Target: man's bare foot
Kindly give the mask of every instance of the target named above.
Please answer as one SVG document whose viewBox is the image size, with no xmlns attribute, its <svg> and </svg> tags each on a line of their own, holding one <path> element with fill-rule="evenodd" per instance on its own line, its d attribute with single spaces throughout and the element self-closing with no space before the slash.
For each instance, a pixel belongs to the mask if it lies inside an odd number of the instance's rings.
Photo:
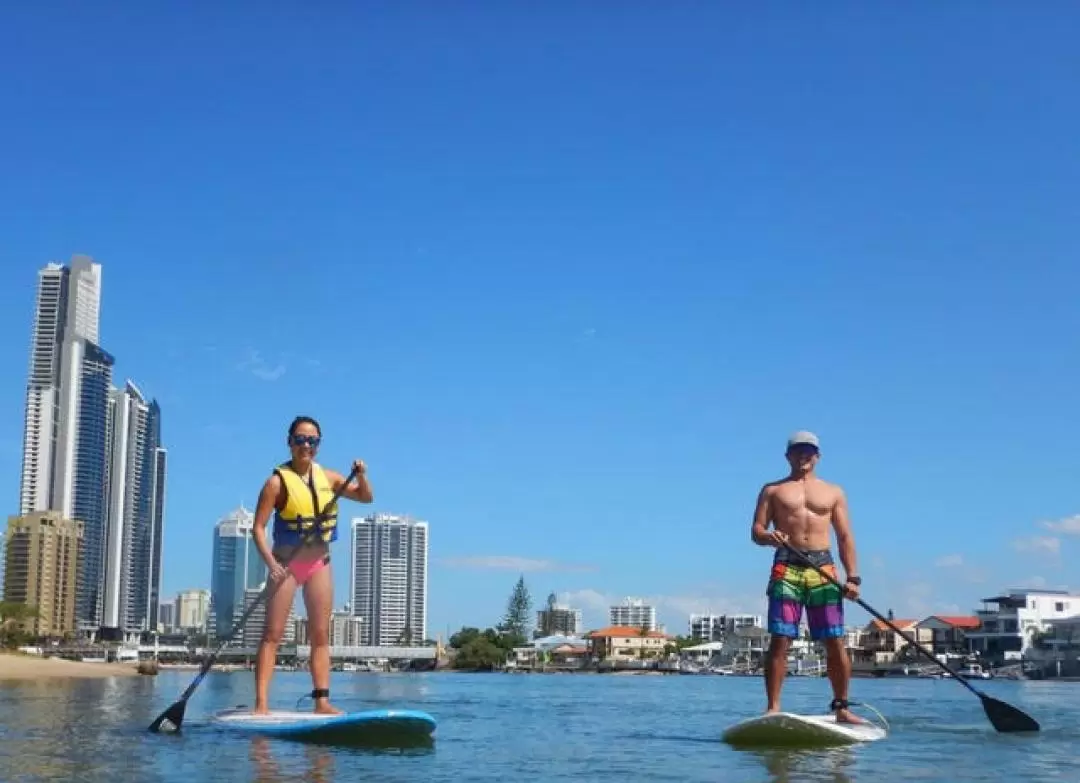
<svg viewBox="0 0 1080 783">
<path fill-rule="evenodd" d="M 343 711 L 334 707 L 328 701 L 321 701 L 316 703 L 313 711 L 317 714 L 328 714 L 332 715 L 343 714 Z"/>
<path fill-rule="evenodd" d="M 836 719 L 838 723 L 862 724 L 867 722 L 865 720 L 846 709 L 840 709 L 836 711 Z"/>
<path fill-rule="evenodd" d="M 780 712 L 779 706 L 775 707 L 767 707 L 764 714 L 775 714 Z"/>
<path fill-rule="evenodd" d="M 267 706 L 257 704 L 252 710 L 252 714 L 259 715 L 269 715 L 270 711 Z"/>
</svg>

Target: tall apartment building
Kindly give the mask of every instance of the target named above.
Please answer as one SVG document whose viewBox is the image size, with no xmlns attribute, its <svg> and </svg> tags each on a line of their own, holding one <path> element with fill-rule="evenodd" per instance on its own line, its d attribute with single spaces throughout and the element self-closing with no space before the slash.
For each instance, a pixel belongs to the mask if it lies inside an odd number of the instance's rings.
<svg viewBox="0 0 1080 783">
<path fill-rule="evenodd" d="M 161 541 L 163 533 L 166 451 L 161 445 L 161 412 L 157 403 L 146 399 L 134 383 L 128 381 L 123 389 L 112 389 L 108 403 L 108 526 L 106 530 L 103 626 L 128 632 L 151 630 L 157 628 L 161 572 Z"/>
<path fill-rule="evenodd" d="M 631 626 L 637 628 L 645 627 L 649 631 L 657 630 L 655 607 L 647 604 L 641 599 L 627 597 L 620 605 L 609 607 L 609 624 L 615 626 Z"/>
<path fill-rule="evenodd" d="M 6 600 L 4 597 L 4 591 L 6 564 L 6 541 L 7 531 L 0 531 L 0 601 Z"/>
<path fill-rule="evenodd" d="M 71 475 L 78 437 L 78 379 L 87 345 L 98 347 L 101 285 L 101 266 L 88 257 L 75 255 L 69 267 L 52 262 L 39 270 L 24 418 L 24 442 L 20 494 L 20 514 L 52 508 L 62 512 L 70 512 L 73 479 Z M 62 388 L 64 380 L 75 381 Z"/>
<path fill-rule="evenodd" d="M 37 616 L 27 623 L 26 630 L 36 636 L 60 638 L 76 631 L 76 608 L 80 546 L 83 534 L 83 523 L 65 518 L 56 511 L 33 512 L 8 519 L 4 592 L 5 600 L 34 607 Z"/>
<path fill-rule="evenodd" d="M 252 537 L 253 513 L 242 506 L 222 518 L 215 526 L 213 543 L 211 583 L 211 602 L 213 607 L 214 625 L 213 632 L 217 638 L 222 638 L 230 632 L 235 618 L 241 614 L 246 591 L 257 588 L 267 580 L 268 572 L 265 562 L 259 554 Z M 235 610 L 241 606 L 240 614 Z"/>
<path fill-rule="evenodd" d="M 427 635 L 428 553 L 428 523 L 405 516 L 381 513 L 352 519 L 352 557 L 349 595 L 353 614 L 362 618 L 361 635 L 363 645 L 389 646 L 407 641 L 418 645 Z"/>
</svg>

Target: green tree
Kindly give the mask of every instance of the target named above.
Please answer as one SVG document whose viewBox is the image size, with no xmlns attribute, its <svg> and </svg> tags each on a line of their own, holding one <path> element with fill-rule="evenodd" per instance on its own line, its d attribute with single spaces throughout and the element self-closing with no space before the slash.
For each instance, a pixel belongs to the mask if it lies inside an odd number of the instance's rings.
<svg viewBox="0 0 1080 783">
<path fill-rule="evenodd" d="M 456 651 L 451 666 L 456 669 L 476 671 L 490 671 L 502 667 L 515 646 L 520 646 L 525 640 L 513 633 L 489 627 L 482 631 L 474 627 L 464 627 L 450 637 L 449 646 Z"/>
<path fill-rule="evenodd" d="M 512 592 L 507 604 L 507 610 L 499 630 L 508 636 L 521 640 L 517 644 L 523 643 L 530 625 L 531 598 L 523 577 L 520 576 Z"/>
<path fill-rule="evenodd" d="M 481 636 L 481 632 L 478 628 L 472 627 L 464 627 L 451 636 L 448 643 L 450 648 L 456 649 L 460 649 L 473 640 Z"/>
<path fill-rule="evenodd" d="M 24 630 L 27 621 L 37 617 L 38 613 L 36 608 L 25 604 L 12 602 L 0 602 L 0 647 L 9 648 L 14 648 L 27 644 L 33 640 L 33 635 Z"/>
</svg>

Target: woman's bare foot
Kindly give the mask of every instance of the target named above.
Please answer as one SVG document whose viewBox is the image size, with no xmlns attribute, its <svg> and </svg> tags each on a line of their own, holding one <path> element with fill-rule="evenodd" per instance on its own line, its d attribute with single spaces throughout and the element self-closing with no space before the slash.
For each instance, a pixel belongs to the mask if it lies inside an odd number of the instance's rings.
<svg viewBox="0 0 1080 783">
<path fill-rule="evenodd" d="M 343 711 L 334 707 L 327 701 L 321 699 L 316 703 L 313 711 L 317 714 L 343 714 Z"/>
<path fill-rule="evenodd" d="M 252 714 L 259 715 L 268 715 L 270 712 L 269 708 L 265 705 L 257 705 L 252 709 Z"/>
</svg>

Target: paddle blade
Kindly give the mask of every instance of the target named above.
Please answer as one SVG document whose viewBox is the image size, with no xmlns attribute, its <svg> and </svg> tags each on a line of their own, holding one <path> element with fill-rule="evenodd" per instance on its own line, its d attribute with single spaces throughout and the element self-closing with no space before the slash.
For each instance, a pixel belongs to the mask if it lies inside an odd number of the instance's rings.
<svg viewBox="0 0 1080 783">
<path fill-rule="evenodd" d="M 1040 726 L 1037 721 L 1025 713 L 1011 705 L 983 694 L 979 694 L 983 706 L 989 720 L 997 731 L 1006 733 L 1017 732 L 1036 732 L 1040 730 Z"/>
<path fill-rule="evenodd" d="M 158 733 L 164 729 L 167 732 L 179 732 L 183 720 L 186 707 L 186 701 L 182 700 L 175 703 L 159 716 L 149 727 L 149 731 L 153 733 Z"/>
</svg>

